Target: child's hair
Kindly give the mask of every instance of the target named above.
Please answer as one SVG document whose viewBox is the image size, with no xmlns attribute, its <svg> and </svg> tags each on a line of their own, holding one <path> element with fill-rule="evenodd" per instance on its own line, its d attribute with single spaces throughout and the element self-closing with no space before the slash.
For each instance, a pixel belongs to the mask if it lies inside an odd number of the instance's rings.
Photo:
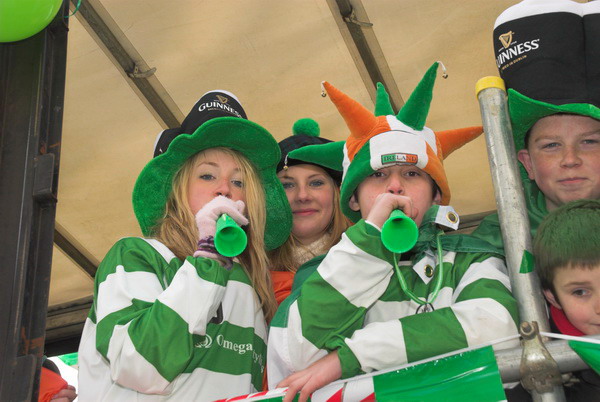
<svg viewBox="0 0 600 402">
<path fill-rule="evenodd" d="M 578 267 L 582 267 L 590 269 L 600 264 L 600 200 L 588 200 L 584 199 L 565 204 L 548 214 L 539 226 L 534 242 L 533 249 L 537 271 L 544 289 L 554 290 L 552 285 L 556 269 Z"/>
<path fill-rule="evenodd" d="M 329 241 L 324 245 L 324 249 L 328 250 L 340 241 L 341 236 L 351 224 L 349 220 L 343 213 L 340 207 L 340 189 L 333 179 L 328 175 L 326 175 L 331 182 L 334 194 L 333 201 L 333 211 L 331 221 L 325 230 L 329 235 Z M 295 259 L 294 249 L 302 246 L 292 233 L 284 244 L 270 253 L 271 265 L 271 269 L 275 270 L 295 272 L 300 264 Z"/>
<path fill-rule="evenodd" d="M 264 237 L 264 230 L 266 222 L 265 199 L 264 192 L 258 175 L 252 164 L 241 154 L 231 149 L 219 147 L 214 148 L 231 156 L 240 168 L 244 185 L 247 212 L 249 221 L 247 233 L 248 237 L 248 245 L 245 251 L 238 257 L 243 267 L 248 273 L 260 300 L 267 322 L 271 319 L 277 307 L 268 269 L 269 261 L 265 250 Z M 157 226 L 155 231 L 157 239 L 167 246 L 178 258 L 183 259 L 193 254 L 197 247 L 199 235 L 194 216 L 188 203 L 188 190 L 187 186 L 197 160 L 203 157 L 202 151 L 188 159 L 175 176 L 172 187 L 172 191 L 167 202 L 164 216 Z"/>
</svg>

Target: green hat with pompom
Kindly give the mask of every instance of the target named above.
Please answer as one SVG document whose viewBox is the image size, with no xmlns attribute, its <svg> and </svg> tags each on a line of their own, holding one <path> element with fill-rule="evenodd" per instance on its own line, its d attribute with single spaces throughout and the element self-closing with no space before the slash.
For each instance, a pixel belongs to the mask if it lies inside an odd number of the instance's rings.
<svg viewBox="0 0 600 402">
<path fill-rule="evenodd" d="M 305 156 L 297 151 L 307 146 L 325 145 L 334 144 L 331 140 L 319 136 L 320 132 L 319 124 L 314 120 L 310 118 L 302 118 L 295 122 L 292 129 L 293 135 L 282 140 L 279 144 L 281 152 L 281 158 L 277 168 L 278 172 L 290 166 L 301 164 L 312 164 L 323 168 L 338 184 L 341 180 L 341 165 L 335 161 L 320 157 L 315 159 L 310 154 Z"/>
</svg>

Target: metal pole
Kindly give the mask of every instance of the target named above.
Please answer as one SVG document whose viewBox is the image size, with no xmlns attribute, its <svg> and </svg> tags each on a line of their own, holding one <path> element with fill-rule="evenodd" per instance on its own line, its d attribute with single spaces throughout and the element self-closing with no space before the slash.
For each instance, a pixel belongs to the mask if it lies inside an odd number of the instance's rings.
<svg viewBox="0 0 600 402">
<path fill-rule="evenodd" d="M 88 0 L 81 2 L 79 10 L 75 16 L 108 57 L 112 61 L 136 94 L 163 128 L 178 127 L 185 117 L 167 91 L 155 75 L 156 68 L 151 68 L 136 49 L 105 8 L 100 0 Z M 77 0 L 69 0 L 73 9 L 78 2 Z"/>
<path fill-rule="evenodd" d="M 41 32 L 23 41 L 0 44 L 0 223 L 0 269 L 3 277 L 0 283 L 0 401 L 38 400 L 39 375 L 44 346 L 46 314 L 48 299 L 59 164 L 67 48 L 67 21 L 63 16 L 68 14 L 68 4 L 66 0 L 53 22 Z"/>
<path fill-rule="evenodd" d="M 547 312 L 538 276 L 530 269 L 526 269 L 531 250 L 530 228 L 522 184 L 520 178 L 507 104 L 507 99 L 503 81 L 497 77 L 486 77 L 478 81 L 476 88 L 488 150 L 488 155 L 504 245 L 506 260 L 513 294 L 517 299 L 521 320 L 530 323 L 537 321 L 540 331 L 549 332 Z M 561 388 L 548 392 L 532 392 L 534 401 L 564 401 L 564 394 Z"/>
<path fill-rule="evenodd" d="M 370 22 L 362 0 L 327 0 L 331 12 L 353 60 L 373 102 L 376 103 L 376 85 L 378 81 L 384 84 L 389 95 L 393 110 L 398 111 L 403 106 L 404 102 L 377 38 Z"/>
</svg>

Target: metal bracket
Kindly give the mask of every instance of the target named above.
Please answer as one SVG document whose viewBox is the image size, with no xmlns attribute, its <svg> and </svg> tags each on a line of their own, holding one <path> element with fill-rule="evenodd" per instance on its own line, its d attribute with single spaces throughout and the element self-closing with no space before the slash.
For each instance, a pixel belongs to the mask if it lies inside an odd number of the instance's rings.
<svg viewBox="0 0 600 402">
<path fill-rule="evenodd" d="M 348 16 L 343 16 L 343 20 L 348 23 L 352 23 L 359 26 L 369 28 L 373 26 L 373 24 L 369 22 L 365 22 L 359 21 L 356 17 L 354 10 L 353 8 L 351 12 Z"/>
<path fill-rule="evenodd" d="M 539 334 L 538 322 L 534 321 L 532 322 L 522 322 L 520 326 L 520 334 L 523 340 L 523 352 L 520 365 L 521 381 L 524 387 L 529 391 L 535 391 L 539 393 L 553 392 L 554 387 L 562 384 L 562 378 L 556 362 L 544 345 Z"/>
<path fill-rule="evenodd" d="M 53 187 L 54 167 L 55 157 L 52 152 L 37 156 L 34 160 L 34 174 L 33 197 L 38 201 L 55 199 L 53 192 Z"/>
<path fill-rule="evenodd" d="M 156 67 L 151 68 L 145 71 L 141 71 L 140 67 L 136 64 L 135 65 L 133 71 L 129 71 L 128 70 L 127 75 L 132 78 L 147 78 L 155 74 L 155 73 L 157 69 Z"/>
</svg>

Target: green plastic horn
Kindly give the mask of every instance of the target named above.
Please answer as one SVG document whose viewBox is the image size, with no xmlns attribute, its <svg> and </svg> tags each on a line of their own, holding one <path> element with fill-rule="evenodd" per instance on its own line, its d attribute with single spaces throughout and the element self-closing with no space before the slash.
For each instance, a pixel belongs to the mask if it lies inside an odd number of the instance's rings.
<svg viewBox="0 0 600 402">
<path fill-rule="evenodd" d="M 226 214 L 222 214 L 216 222 L 216 233 L 214 239 L 215 247 L 220 254 L 227 257 L 235 257 L 243 252 L 247 245 L 247 237 L 244 231 L 231 217 Z"/>
<path fill-rule="evenodd" d="M 418 237 L 418 228 L 415 222 L 400 210 L 394 210 L 384 224 L 383 224 L 381 232 L 381 239 L 384 246 L 393 253 L 403 253 L 413 248 L 417 241 Z"/>
</svg>

